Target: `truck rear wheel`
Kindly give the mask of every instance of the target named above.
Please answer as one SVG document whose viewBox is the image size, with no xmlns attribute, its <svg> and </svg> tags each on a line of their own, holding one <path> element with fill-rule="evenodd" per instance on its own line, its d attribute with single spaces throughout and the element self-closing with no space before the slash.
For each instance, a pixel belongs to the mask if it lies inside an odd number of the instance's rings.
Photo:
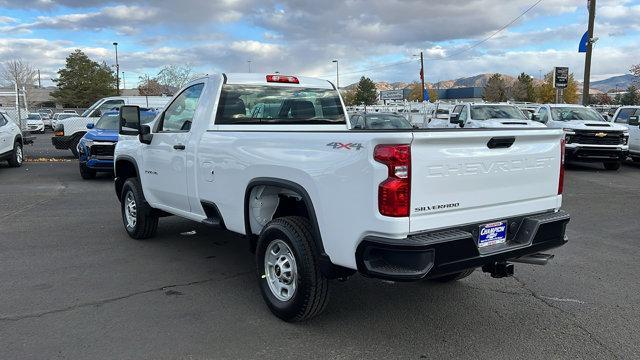
<svg viewBox="0 0 640 360">
<path fill-rule="evenodd" d="M 153 209 L 146 201 L 143 194 L 141 184 L 137 178 L 129 178 L 123 186 L 121 198 L 121 209 L 123 222 L 126 230 L 130 237 L 137 239 L 146 239 L 154 236 L 156 232 L 158 224 L 158 216 L 154 214 Z"/>
<path fill-rule="evenodd" d="M 437 282 L 445 283 L 447 282 L 456 281 L 469 276 L 473 273 L 475 269 L 469 269 L 462 272 L 450 274 L 444 276 L 431 279 L 430 280 Z"/>
<path fill-rule="evenodd" d="M 605 169 L 608 170 L 619 170 L 621 166 L 621 162 L 619 161 L 615 161 L 613 162 L 605 162 L 604 165 Z"/>
<path fill-rule="evenodd" d="M 309 220 L 303 217 L 291 216 L 274 219 L 263 228 L 258 241 L 256 252 L 257 275 L 262 295 L 272 313 L 283 320 L 292 322 L 307 320 L 321 313 L 324 309 L 328 301 L 328 280 L 320 273 L 316 245 L 314 241 Z"/>
</svg>

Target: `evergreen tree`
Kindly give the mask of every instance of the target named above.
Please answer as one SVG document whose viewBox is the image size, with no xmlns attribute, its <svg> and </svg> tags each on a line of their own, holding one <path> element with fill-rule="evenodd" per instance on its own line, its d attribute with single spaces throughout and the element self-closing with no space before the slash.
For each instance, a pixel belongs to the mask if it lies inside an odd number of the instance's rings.
<svg viewBox="0 0 640 360">
<path fill-rule="evenodd" d="M 485 87 L 484 99 L 489 102 L 502 102 L 507 100 L 507 90 L 506 85 L 500 74 L 496 73 L 489 78 Z"/>
<path fill-rule="evenodd" d="M 355 97 L 356 104 L 360 104 L 371 105 L 377 103 L 377 95 L 376 91 L 375 84 L 371 79 L 362 76 L 357 86 Z"/>
<path fill-rule="evenodd" d="M 620 100 L 620 104 L 623 105 L 633 105 L 640 104 L 640 99 L 637 88 L 635 86 L 631 85 L 627 90 L 625 94 L 621 96 Z"/>
<path fill-rule="evenodd" d="M 88 56 L 78 49 L 73 52 L 67 57 L 65 68 L 58 70 L 58 78 L 53 80 L 57 84 L 57 89 L 51 93 L 51 96 L 56 99 L 56 102 L 65 107 L 88 107 L 97 100 L 101 98 L 115 95 L 117 93 L 116 86 L 116 76 L 106 63 L 100 64 L 88 58 Z"/>
<path fill-rule="evenodd" d="M 513 97 L 515 101 L 535 102 L 535 91 L 533 83 L 533 80 L 531 76 L 523 72 L 519 75 L 515 84 L 513 88 Z"/>
</svg>

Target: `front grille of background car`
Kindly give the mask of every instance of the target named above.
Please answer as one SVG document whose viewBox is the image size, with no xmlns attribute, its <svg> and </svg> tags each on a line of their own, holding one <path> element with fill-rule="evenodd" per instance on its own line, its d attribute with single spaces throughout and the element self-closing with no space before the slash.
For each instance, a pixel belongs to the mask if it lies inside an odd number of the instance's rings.
<svg viewBox="0 0 640 360">
<path fill-rule="evenodd" d="M 91 155 L 100 156 L 113 156 L 114 152 L 115 145 L 94 145 L 92 146 L 91 147 Z"/>
<path fill-rule="evenodd" d="M 572 143 L 580 144 L 595 145 L 622 145 L 624 141 L 623 132 L 601 131 L 576 131 L 576 134 L 572 138 Z M 603 132 L 607 136 L 596 136 L 596 134 L 602 134 Z"/>
</svg>

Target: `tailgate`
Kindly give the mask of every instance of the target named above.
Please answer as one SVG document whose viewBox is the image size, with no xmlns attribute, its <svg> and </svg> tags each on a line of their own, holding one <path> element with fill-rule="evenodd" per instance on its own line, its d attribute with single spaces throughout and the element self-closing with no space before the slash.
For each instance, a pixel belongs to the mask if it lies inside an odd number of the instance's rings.
<svg viewBox="0 0 640 360">
<path fill-rule="evenodd" d="M 499 130 L 415 132 L 411 148 L 411 204 L 410 227 L 412 232 L 450 227 L 555 209 L 560 206 L 561 196 L 557 196 L 559 177 L 562 131 L 554 129 L 500 131 Z"/>
</svg>

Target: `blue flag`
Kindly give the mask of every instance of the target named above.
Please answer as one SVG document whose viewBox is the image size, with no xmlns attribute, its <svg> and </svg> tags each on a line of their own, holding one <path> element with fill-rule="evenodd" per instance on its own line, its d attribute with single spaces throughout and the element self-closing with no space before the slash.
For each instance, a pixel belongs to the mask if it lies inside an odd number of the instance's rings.
<svg viewBox="0 0 640 360">
<path fill-rule="evenodd" d="M 585 53 L 587 50 L 587 46 L 589 41 L 588 36 L 588 32 L 589 31 L 585 32 L 581 39 L 579 44 L 579 48 L 578 52 L 581 53 Z"/>
<path fill-rule="evenodd" d="M 429 101 L 430 99 L 428 89 L 424 89 L 423 91 L 424 101 Z"/>
</svg>

